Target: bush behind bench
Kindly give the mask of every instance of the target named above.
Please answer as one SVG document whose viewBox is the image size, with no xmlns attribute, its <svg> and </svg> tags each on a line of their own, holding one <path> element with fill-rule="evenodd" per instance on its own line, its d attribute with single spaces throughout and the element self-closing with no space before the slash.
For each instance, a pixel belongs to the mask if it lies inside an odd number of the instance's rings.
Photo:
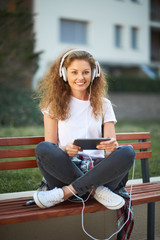
<svg viewBox="0 0 160 240">
<path fill-rule="evenodd" d="M 26 88 L 8 88 L 1 86 L 0 87 L 0 113 L 1 111 L 0 118 L 0 125 L 5 126 L 22 126 L 31 125 L 33 126 L 38 125 L 42 125 L 43 123 L 42 115 L 38 107 L 38 101 L 34 99 L 35 93 L 30 89 Z"/>
<path fill-rule="evenodd" d="M 108 79 L 109 87 L 109 91 L 112 92 L 128 92 L 149 93 L 159 93 L 160 91 L 160 79 L 149 79 L 144 77 L 128 76 L 118 76 L 120 77 L 114 76 L 110 76 L 106 79 Z"/>
<path fill-rule="evenodd" d="M 5 126 L 11 126 L 42 125 L 43 123 L 43 117 L 38 107 L 38 100 L 34 100 L 35 93 L 32 89 L 28 88 L 15 88 L 7 87 L 1 84 L 0 85 L 0 125 Z M 125 76 L 117 77 L 113 76 L 108 78 L 109 88 L 109 93 L 112 92 L 124 92 L 132 93 L 130 92 L 149 93 L 160 93 L 160 79 L 153 80 L 145 78 L 139 78 L 131 76 Z"/>
</svg>

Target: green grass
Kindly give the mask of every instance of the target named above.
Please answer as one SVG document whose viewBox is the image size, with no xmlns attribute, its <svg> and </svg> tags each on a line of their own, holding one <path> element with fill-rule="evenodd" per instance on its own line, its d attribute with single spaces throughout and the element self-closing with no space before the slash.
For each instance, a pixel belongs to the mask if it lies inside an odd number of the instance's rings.
<svg viewBox="0 0 160 240">
<path fill-rule="evenodd" d="M 160 153 L 160 120 L 127 120 L 125 121 L 119 121 L 116 125 L 116 132 L 141 132 L 145 131 L 151 132 L 151 136 L 153 156 L 149 161 L 150 171 L 150 176 L 152 177 L 156 176 L 160 176 L 160 157 L 159 159 Z M 34 190 L 38 188 L 42 177 L 38 169 L 23 169 L 21 170 L 0 171 L 0 193 L 14 192 L 23 191 Z M 29 136 L 41 136 L 44 134 L 43 127 L 35 127 L 37 126 L 32 127 L 28 126 L 29 127 L 0 127 L 0 136 L 3 137 Z M 135 178 L 141 178 L 141 164 L 139 160 L 137 160 L 135 170 Z M 131 170 L 130 172 L 130 179 L 131 177 Z"/>
<path fill-rule="evenodd" d="M 160 119 L 156 120 L 132 120 L 120 121 L 120 122 L 116 124 L 116 132 L 150 132 L 151 134 L 152 153 L 152 157 L 149 161 L 149 165 L 150 177 L 160 176 Z M 141 178 L 141 161 L 139 160 L 138 159 L 135 163 L 135 178 Z M 131 178 L 131 170 L 130 173 L 129 177 Z"/>
<path fill-rule="evenodd" d="M 36 169 L 28 169 L 14 170 L 0 171 L 0 179 L 2 179 L 2 181 L 0 181 L 0 193 L 16 192 L 34 190 L 38 188 L 40 184 L 42 176 L 38 168 L 34 168 Z M 29 126 L 27 127 L 0 127 L 0 137 L 10 137 L 31 136 L 42 136 L 44 135 L 44 131 L 42 126 L 38 127 L 38 126 L 31 127 L 33 126 Z"/>
</svg>

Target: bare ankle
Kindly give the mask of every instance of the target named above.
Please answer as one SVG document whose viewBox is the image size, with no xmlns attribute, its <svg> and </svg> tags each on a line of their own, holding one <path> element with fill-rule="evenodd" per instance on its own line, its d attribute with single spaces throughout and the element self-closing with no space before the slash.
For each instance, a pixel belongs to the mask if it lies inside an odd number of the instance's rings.
<svg viewBox="0 0 160 240">
<path fill-rule="evenodd" d="M 75 194 L 77 194 L 76 190 L 74 189 L 72 185 L 68 185 L 70 186 L 66 186 L 62 188 L 62 189 L 64 193 L 64 200 L 68 200 L 67 199 Z"/>
</svg>

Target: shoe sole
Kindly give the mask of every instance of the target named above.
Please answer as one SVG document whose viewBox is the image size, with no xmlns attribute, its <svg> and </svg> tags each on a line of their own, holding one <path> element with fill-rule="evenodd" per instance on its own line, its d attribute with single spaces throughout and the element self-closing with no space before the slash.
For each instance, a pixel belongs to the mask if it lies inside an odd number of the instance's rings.
<svg viewBox="0 0 160 240">
<path fill-rule="evenodd" d="M 125 203 L 125 199 L 124 201 L 123 197 L 121 203 L 115 206 L 107 206 L 105 203 L 105 201 L 101 200 L 100 201 L 98 197 L 95 193 L 94 197 L 96 200 L 107 208 L 111 210 L 115 210 L 119 209 L 123 207 Z"/>
<path fill-rule="evenodd" d="M 33 196 L 34 200 L 38 207 L 39 206 L 41 208 L 46 208 L 40 201 L 38 197 L 38 192 L 39 191 L 35 192 Z"/>
</svg>

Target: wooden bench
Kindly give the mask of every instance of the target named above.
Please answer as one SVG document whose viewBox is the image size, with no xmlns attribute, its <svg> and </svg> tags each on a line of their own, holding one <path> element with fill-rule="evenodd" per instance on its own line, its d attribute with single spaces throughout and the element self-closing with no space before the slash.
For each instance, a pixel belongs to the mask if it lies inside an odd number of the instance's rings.
<svg viewBox="0 0 160 240">
<path fill-rule="evenodd" d="M 150 183 L 149 172 L 149 164 L 148 159 L 152 157 L 151 145 L 150 138 L 150 133 L 146 132 L 141 133 L 117 133 L 117 139 L 120 145 L 126 145 L 131 144 L 136 151 L 136 159 L 141 159 L 141 166 L 143 182 L 142 184 L 137 184 L 133 186 L 132 197 L 132 204 L 135 205 L 143 204 L 147 203 L 148 208 L 147 239 L 150 240 L 154 240 L 154 229 L 155 207 L 155 202 L 160 200 L 160 183 Z M 73 203 L 66 201 L 52 208 L 46 209 L 40 209 L 35 205 L 25 206 L 26 201 L 31 198 L 24 198 L 5 200 L 0 200 L 0 224 L 3 225 L 36 220 L 57 217 L 73 215 L 81 213 L 82 204 L 78 203 Z M 37 166 L 35 158 L 35 147 L 39 142 L 44 141 L 44 137 L 14 137 L 12 138 L 0 138 L 0 157 L 3 161 L 0 161 L 0 170 L 24 169 L 25 168 L 36 168 Z M 106 210 L 106 208 L 93 199 L 86 202 L 85 214 L 86 213 Z M 34 157 L 34 159 L 26 160 L 19 160 L 16 158 L 23 158 Z M 10 149 L 9 150 L 10 146 L 19 146 L 15 149 Z M 11 157 L 12 161 L 6 161 L 4 160 Z M 127 186 L 128 192 L 131 186 Z M 29 148 L 22 149 L 24 146 Z"/>
</svg>

